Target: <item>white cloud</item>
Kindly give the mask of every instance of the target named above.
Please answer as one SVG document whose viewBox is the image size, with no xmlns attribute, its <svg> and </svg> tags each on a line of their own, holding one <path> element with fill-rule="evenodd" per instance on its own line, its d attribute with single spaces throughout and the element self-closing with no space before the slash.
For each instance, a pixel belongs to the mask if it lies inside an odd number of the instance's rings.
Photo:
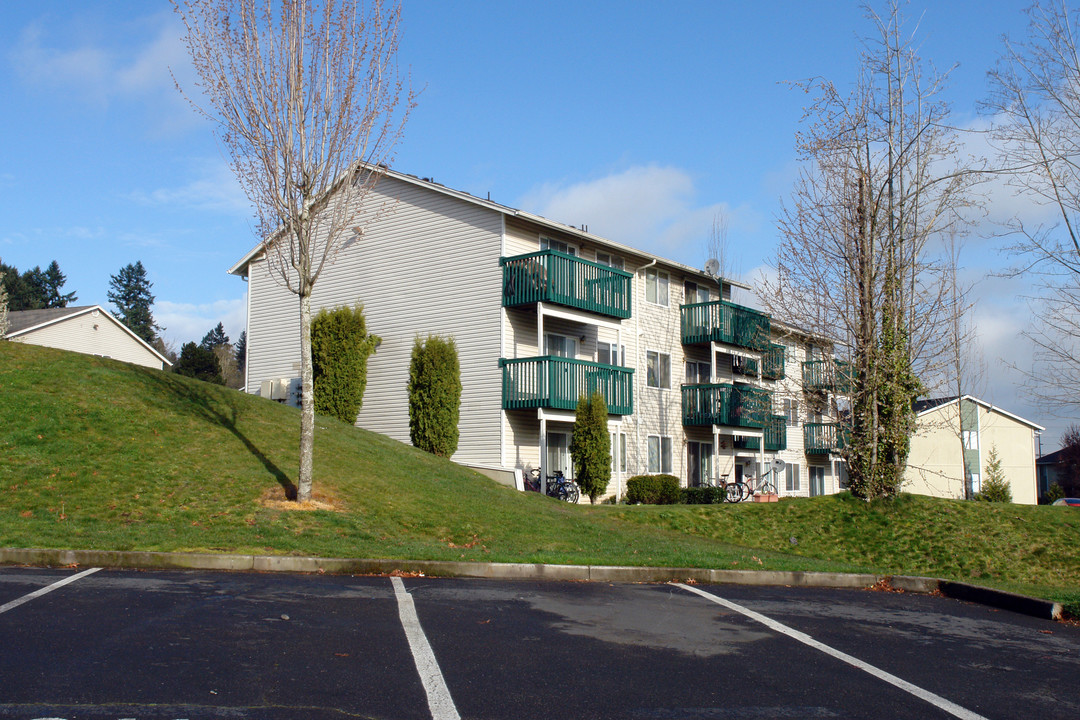
<svg viewBox="0 0 1080 720">
<path fill-rule="evenodd" d="M 251 218 L 254 212 L 250 203 L 228 165 L 221 161 L 199 161 L 195 163 L 197 177 L 184 185 L 169 187 L 161 187 L 150 190 L 136 190 L 126 194 L 126 198 L 142 205 L 175 205 L 181 207 L 235 214 Z"/>
<path fill-rule="evenodd" d="M 732 235 L 758 227 L 761 223 L 756 213 L 747 207 L 732 208 L 724 203 L 697 205 L 695 183 L 688 173 L 678 168 L 651 165 L 632 167 L 620 172 L 591 180 L 573 183 L 547 183 L 530 190 L 518 200 L 518 206 L 550 219 L 576 226 L 586 225 L 591 233 L 694 265 L 702 263 L 707 238 L 715 215 L 722 211 L 727 215 Z M 733 248 L 733 256 L 739 256 L 738 248 Z"/>
<path fill-rule="evenodd" d="M 155 321 L 166 329 L 162 334 L 168 342 L 174 344 L 177 351 L 184 343 L 192 341 L 197 342 L 219 322 L 223 323 L 225 330 L 231 341 L 235 342 L 247 326 L 246 295 L 240 298 L 217 301 L 203 304 L 181 303 L 158 299 L 155 303 L 153 310 Z"/>
<path fill-rule="evenodd" d="M 155 133 L 180 130 L 202 122 L 177 90 L 173 74 L 184 88 L 194 89 L 194 72 L 181 38 L 180 27 L 170 12 L 133 19 L 126 27 L 112 27 L 113 35 L 94 40 L 81 39 L 70 43 L 47 34 L 40 24 L 32 24 L 24 28 L 9 55 L 17 73 L 26 84 L 43 89 L 62 89 L 67 96 L 104 109 L 117 100 L 142 102 L 152 119 L 147 129 Z M 63 34 L 69 28 L 57 28 L 57 35 Z M 117 38 L 125 38 L 125 43 L 109 42 Z"/>
</svg>

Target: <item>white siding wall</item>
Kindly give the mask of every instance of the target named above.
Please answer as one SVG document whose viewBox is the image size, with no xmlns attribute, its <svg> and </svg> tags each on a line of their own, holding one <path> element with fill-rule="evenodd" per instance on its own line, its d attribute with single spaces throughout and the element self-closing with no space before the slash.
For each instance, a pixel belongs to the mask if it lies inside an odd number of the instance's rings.
<svg viewBox="0 0 1080 720">
<path fill-rule="evenodd" d="M 163 363 L 159 358 L 128 333 L 113 319 L 99 312 L 93 311 L 69 318 L 18 337 L 17 341 L 59 349 L 106 357 L 156 369 L 162 369 Z"/>
<path fill-rule="evenodd" d="M 368 382 L 357 424 L 409 443 L 407 383 L 411 352 L 415 335 L 453 335 L 458 349 L 463 384 L 459 447 L 453 459 L 463 462 L 499 464 L 501 377 L 499 370 L 501 299 L 501 222 L 500 213 L 395 179 L 384 178 L 374 194 L 392 203 L 378 222 L 368 227 L 363 239 L 343 250 L 316 285 L 312 300 L 313 311 L 362 302 L 369 331 L 382 337 L 382 344 L 369 360 Z M 249 391 L 258 392 L 261 381 L 276 378 L 299 378 L 299 301 L 268 274 L 267 262 L 250 263 L 251 306 L 248 330 Z"/>
</svg>

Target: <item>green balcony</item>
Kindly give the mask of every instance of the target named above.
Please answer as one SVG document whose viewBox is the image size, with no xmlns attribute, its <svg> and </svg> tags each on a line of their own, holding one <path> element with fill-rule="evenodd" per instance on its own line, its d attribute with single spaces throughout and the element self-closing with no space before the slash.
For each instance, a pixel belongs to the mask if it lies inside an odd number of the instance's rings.
<svg viewBox="0 0 1080 720">
<path fill-rule="evenodd" d="M 631 318 L 631 273 L 612 268 L 553 250 L 543 250 L 539 252 L 499 259 L 503 270 L 503 307 L 515 307 L 545 302 L 620 319 Z"/>
<path fill-rule="evenodd" d="M 787 449 L 786 417 L 782 415 L 770 415 L 768 422 L 764 428 L 764 448 L 768 453 Z M 758 438 L 735 438 L 734 447 L 738 449 L 757 451 L 760 446 Z"/>
<path fill-rule="evenodd" d="M 803 427 L 804 437 L 804 452 L 808 455 L 817 455 L 835 453 L 844 448 L 844 433 L 839 423 L 805 423 Z"/>
<path fill-rule="evenodd" d="M 763 364 L 761 375 L 762 379 L 775 380 L 784 379 L 786 375 L 785 371 L 786 349 L 783 345 L 770 344 L 769 349 L 762 354 Z M 758 374 L 758 360 L 750 358 L 737 358 L 738 362 L 732 365 L 732 373 L 756 378 Z"/>
<path fill-rule="evenodd" d="M 605 397 L 609 415 L 630 415 L 633 411 L 633 369 L 553 356 L 540 357 L 499 361 L 502 372 L 502 407 L 507 410 L 539 408 L 575 411 L 580 397 L 598 391 Z"/>
<path fill-rule="evenodd" d="M 682 385 L 682 406 L 683 424 L 690 426 L 724 426 L 764 428 L 769 419 L 769 412 L 772 406 L 772 393 L 763 389 L 737 385 L 723 384 Z"/>
<path fill-rule="evenodd" d="M 850 362 L 835 360 L 819 360 L 802 362 L 802 376 L 804 389 L 810 391 L 829 391 L 841 393 L 850 393 L 852 388 L 853 366 Z"/>
<path fill-rule="evenodd" d="M 681 325 L 682 343 L 691 345 L 717 342 L 764 352 L 770 348 L 770 315 L 726 301 L 712 301 L 681 306 Z"/>
</svg>

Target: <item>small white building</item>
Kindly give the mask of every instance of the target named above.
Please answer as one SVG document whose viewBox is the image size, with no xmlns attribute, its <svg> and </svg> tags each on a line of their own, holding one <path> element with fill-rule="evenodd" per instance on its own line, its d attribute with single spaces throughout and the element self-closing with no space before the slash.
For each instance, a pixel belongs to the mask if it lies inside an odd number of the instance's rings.
<svg viewBox="0 0 1080 720">
<path fill-rule="evenodd" d="M 903 490 L 909 492 L 937 497 L 963 499 L 965 495 L 965 472 L 970 478 L 972 494 L 980 492 L 991 450 L 995 450 L 1011 489 L 1013 502 L 1023 504 L 1037 504 L 1036 460 L 1037 436 L 1043 431 L 1043 427 L 970 395 L 920 401 L 916 405 L 916 430 L 912 438 Z"/>
<path fill-rule="evenodd" d="M 8 312 L 9 325 L 5 339 L 15 342 L 20 342 L 110 358 L 156 369 L 164 369 L 172 364 L 152 347 L 99 305 Z"/>
</svg>

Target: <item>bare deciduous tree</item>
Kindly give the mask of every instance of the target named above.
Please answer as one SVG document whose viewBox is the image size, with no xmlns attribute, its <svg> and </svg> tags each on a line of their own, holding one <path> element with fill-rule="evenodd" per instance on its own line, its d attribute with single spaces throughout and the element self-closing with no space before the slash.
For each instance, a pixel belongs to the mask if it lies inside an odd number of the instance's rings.
<svg viewBox="0 0 1080 720">
<path fill-rule="evenodd" d="M 896 495 L 902 482 L 914 420 L 911 404 L 920 391 L 918 376 L 939 367 L 947 338 L 943 321 L 948 311 L 948 294 L 942 279 L 942 236 L 958 231 L 974 177 L 959 163 L 957 134 L 945 124 L 950 108 L 938 98 L 946 76 L 926 73 L 909 36 L 905 36 L 897 2 L 891 2 L 885 17 L 867 10 L 877 34 L 868 43 L 853 90 L 846 95 L 828 81 L 814 80 L 801 86 L 814 95 L 796 144 L 806 163 L 778 222 L 783 235 L 776 262 L 776 279 L 762 283 L 760 298 L 770 311 L 829 339 L 840 357 L 851 361 L 849 436 L 845 451 L 852 491 L 866 498 Z"/>
<path fill-rule="evenodd" d="M 415 97 L 398 74 L 397 59 L 400 6 L 379 0 L 186 0 L 174 5 L 186 28 L 185 42 L 198 75 L 202 98 L 191 98 L 197 109 L 218 124 L 220 138 L 229 153 L 233 170 L 258 215 L 262 247 L 275 278 L 299 298 L 300 319 L 302 407 L 298 501 L 311 497 L 314 435 L 314 395 L 310 341 L 312 289 L 342 246 L 361 237 L 360 213 L 384 167 L 388 166 Z"/>
<path fill-rule="evenodd" d="M 1034 344 L 1034 366 L 1025 370 L 1029 390 L 1046 406 L 1072 416 L 1080 406 L 1080 231 L 1077 220 L 1080 212 L 1080 56 L 1077 45 L 1078 22 L 1063 2 L 1047 0 L 1028 8 L 1029 25 L 1027 39 L 1015 42 L 1007 38 L 1002 58 L 990 73 L 993 91 L 985 107 L 995 115 L 993 133 L 1004 171 L 1009 173 L 1010 184 L 1036 203 L 1053 208 L 1060 221 L 1049 225 L 1028 226 L 1018 219 L 1010 223 L 1017 239 L 1009 249 L 1020 259 L 1012 274 L 1033 274 L 1037 279 L 1033 301 L 1036 323 L 1023 333 Z"/>
</svg>

